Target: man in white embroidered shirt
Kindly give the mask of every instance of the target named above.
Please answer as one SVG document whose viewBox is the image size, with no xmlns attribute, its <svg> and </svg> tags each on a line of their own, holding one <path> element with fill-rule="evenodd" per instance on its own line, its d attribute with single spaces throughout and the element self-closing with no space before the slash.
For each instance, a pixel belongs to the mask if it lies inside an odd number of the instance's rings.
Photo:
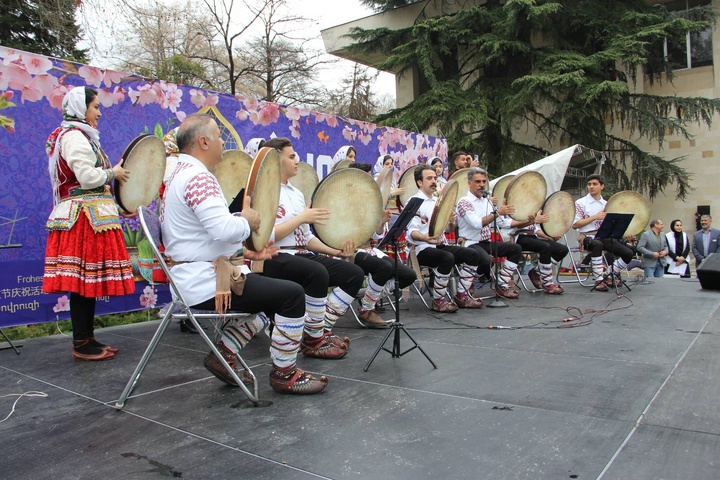
<svg viewBox="0 0 720 480">
<path fill-rule="evenodd" d="M 249 236 L 251 229 L 259 228 L 260 216 L 246 204 L 241 215 L 231 215 L 217 180 L 209 170 L 222 159 L 223 141 L 216 121 L 208 115 L 191 115 L 183 121 L 177 134 L 177 142 L 180 154 L 177 165 L 169 180 L 161 213 L 162 233 L 167 255 L 176 263 L 172 268 L 173 279 L 190 306 L 198 309 L 215 310 L 218 294 L 222 298 L 224 289 L 218 289 L 219 284 L 214 266 L 242 249 L 242 242 Z M 242 295 L 231 293 L 229 310 L 258 314 L 252 321 L 233 320 L 222 333 L 219 348 L 230 365 L 235 368 L 238 352 L 253 336 L 267 325 L 267 319 L 260 311 L 275 319 L 270 349 L 273 366 L 270 375 L 270 384 L 274 390 L 286 393 L 307 394 L 323 392 L 327 384 L 327 377 L 316 379 L 295 366 L 304 324 L 305 310 L 303 289 L 295 283 L 247 273 Z M 204 362 L 207 369 L 225 383 L 236 385 L 233 379 L 211 353 Z M 258 259 L 267 258 L 268 251 L 255 254 Z"/>
<path fill-rule="evenodd" d="M 619 242 L 611 242 L 609 238 L 596 240 L 595 236 L 606 215 L 605 208 L 607 201 L 601 196 L 605 185 L 604 178 L 600 175 L 594 174 L 587 177 L 587 184 L 588 194 L 575 202 L 576 212 L 573 228 L 578 231 L 578 243 L 586 250 L 591 251 L 591 260 L 592 270 L 595 277 L 595 291 L 607 291 L 612 281 L 611 276 L 603 281 L 604 265 L 602 256 L 605 249 L 618 257 L 612 265 L 613 271 L 618 275 L 632 259 L 633 253 L 631 249 Z"/>
<path fill-rule="evenodd" d="M 419 264 L 433 269 L 434 278 L 432 288 L 432 309 L 439 312 L 455 312 L 459 307 L 468 308 L 479 308 L 483 306 L 482 300 L 473 297 L 472 292 L 473 281 L 479 262 L 479 254 L 472 249 L 456 246 L 446 245 L 444 233 L 434 237 L 429 236 L 429 223 L 437 201 L 433 195 L 436 190 L 436 172 L 431 166 L 423 165 L 415 169 L 414 178 L 420 190 L 412 198 L 421 198 L 423 202 L 415 215 L 409 223 L 406 229 L 406 236 L 409 243 L 415 245 Z M 451 301 L 446 298 L 448 281 L 453 265 L 458 265 L 460 272 L 460 289 Z"/>
</svg>

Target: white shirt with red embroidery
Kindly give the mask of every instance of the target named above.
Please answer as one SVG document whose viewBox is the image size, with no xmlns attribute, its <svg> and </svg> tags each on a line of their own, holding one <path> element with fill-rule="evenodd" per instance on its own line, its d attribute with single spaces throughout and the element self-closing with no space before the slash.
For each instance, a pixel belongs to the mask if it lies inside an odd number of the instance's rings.
<svg viewBox="0 0 720 480">
<path fill-rule="evenodd" d="M 177 165 L 169 180 L 161 210 L 161 223 L 163 240 L 166 255 L 177 262 L 192 262 L 172 266 L 172 275 L 181 293 L 190 306 L 200 303 L 214 297 L 216 288 L 216 276 L 212 263 L 218 256 L 229 256 L 242 248 L 242 242 L 250 235 L 250 226 L 245 218 L 231 214 L 216 178 L 198 159 L 186 154 L 180 154 Z M 243 267 L 244 273 L 249 273 L 249 269 Z"/>
<path fill-rule="evenodd" d="M 490 224 L 483 226 L 482 222 L 482 218 L 492 213 L 494 209 L 491 201 L 487 198 L 478 197 L 471 192 L 467 192 L 458 202 L 456 209 L 459 236 L 465 239 L 465 246 L 468 247 L 481 241 L 489 241 L 491 237 L 491 231 Z M 498 228 L 505 228 L 507 222 L 500 216 L 497 220 Z"/>
<path fill-rule="evenodd" d="M 428 234 L 430 220 L 436 204 L 437 198 L 435 197 L 428 198 L 422 191 L 418 191 L 412 198 L 420 198 L 424 200 L 414 216 L 408 224 L 406 231 L 406 236 L 408 244 L 416 245 L 416 254 L 427 248 L 435 248 L 436 245 L 416 240 L 412 238 L 412 232 L 417 231 L 423 234 Z M 446 243 L 444 232 L 440 237 L 442 243 Z"/>
<path fill-rule="evenodd" d="M 595 200 L 589 193 L 586 196 L 579 199 L 575 202 L 575 216 L 574 223 L 579 220 L 586 219 L 604 210 L 607 202 L 602 196 L 599 200 Z M 597 231 L 602 223 L 602 220 L 595 220 L 587 225 L 578 229 L 576 229 L 578 233 Z"/>
<path fill-rule="evenodd" d="M 280 196 L 278 210 L 276 218 L 275 225 L 281 224 L 297 216 L 303 212 L 306 207 L 306 202 L 303 193 L 289 182 L 286 184 L 281 184 Z M 303 247 L 315 236 L 310 229 L 309 224 L 302 224 L 291 233 L 281 239 L 276 239 L 274 229 L 270 239 L 275 241 L 274 246 L 285 247 Z M 283 248 L 283 253 L 295 253 L 302 250 L 302 248 L 295 250 Z"/>
</svg>

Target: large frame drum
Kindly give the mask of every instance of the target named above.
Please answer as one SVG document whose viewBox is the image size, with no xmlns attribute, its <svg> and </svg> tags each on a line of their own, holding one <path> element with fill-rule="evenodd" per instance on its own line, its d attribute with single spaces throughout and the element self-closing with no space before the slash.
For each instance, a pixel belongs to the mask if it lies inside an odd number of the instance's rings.
<svg viewBox="0 0 720 480">
<path fill-rule="evenodd" d="M 123 154 L 122 167 L 130 171 L 130 178 L 124 183 L 115 180 L 114 189 L 116 200 L 123 212 L 131 215 L 136 213 L 139 206 L 148 206 L 157 196 L 163 180 L 166 164 L 166 157 L 164 141 L 154 135 L 146 134 L 137 137 L 128 145 Z"/>
</svg>

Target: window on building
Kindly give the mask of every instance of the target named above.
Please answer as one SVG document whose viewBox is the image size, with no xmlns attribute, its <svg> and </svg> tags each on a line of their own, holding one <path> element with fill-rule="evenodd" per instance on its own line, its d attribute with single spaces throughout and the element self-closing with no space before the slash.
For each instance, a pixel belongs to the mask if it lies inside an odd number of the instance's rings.
<svg viewBox="0 0 720 480">
<path fill-rule="evenodd" d="M 663 55 L 671 65 L 674 70 L 694 68 L 713 64 L 712 57 L 712 30 L 710 26 L 706 29 L 696 33 L 688 32 L 684 38 L 676 39 L 666 39 L 663 46 Z M 671 11 L 677 11 L 686 10 L 694 7 L 710 5 L 711 0 L 677 0 L 666 3 L 666 8 Z"/>
</svg>

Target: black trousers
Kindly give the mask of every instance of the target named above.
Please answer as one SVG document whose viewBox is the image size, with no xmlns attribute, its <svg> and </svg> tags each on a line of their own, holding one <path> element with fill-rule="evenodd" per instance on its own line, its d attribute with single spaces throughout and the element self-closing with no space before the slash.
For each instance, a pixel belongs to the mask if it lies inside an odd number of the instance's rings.
<svg viewBox="0 0 720 480">
<path fill-rule="evenodd" d="M 529 235 L 519 234 L 516 239 L 516 243 L 521 246 L 523 251 L 529 251 L 539 253 L 539 262 L 542 264 L 550 264 L 552 259 L 559 263 L 569 252 L 569 248 L 555 241 L 546 239 L 541 239 L 534 235 Z"/>
<path fill-rule="evenodd" d="M 300 285 L 292 281 L 272 278 L 256 274 L 248 274 L 246 280 L 242 296 L 231 294 L 231 304 L 229 310 L 237 312 L 252 313 L 263 312 L 272 318 L 275 314 L 290 318 L 302 318 L 305 314 L 305 297 L 303 289 Z M 215 299 L 212 298 L 191 307 L 206 310 L 215 310 Z"/>
<path fill-rule="evenodd" d="M 456 246 L 443 245 L 439 245 L 435 248 L 426 248 L 417 254 L 418 261 L 421 265 L 437 269 L 440 274 L 446 275 L 451 273 L 453 265 L 459 265 L 464 263 L 473 266 L 477 266 L 480 261 L 480 255 L 475 249 Z"/>
<path fill-rule="evenodd" d="M 364 280 L 364 273 L 360 267 L 354 264 L 344 260 L 338 260 L 327 256 L 314 254 L 297 254 L 295 256 L 315 262 L 323 266 L 329 274 L 329 286 L 334 287 L 338 287 L 353 298 L 360 289 Z M 323 297 L 328 294 L 326 292 L 318 297 Z"/>
<path fill-rule="evenodd" d="M 394 277 L 395 260 L 389 257 L 384 257 L 380 258 L 369 254 L 365 252 L 358 252 L 355 257 L 354 263 L 361 268 L 366 275 L 371 275 L 375 283 L 382 286 L 389 280 Z M 399 288 L 404 288 L 412 284 L 416 279 L 415 271 L 405 265 L 400 261 L 398 261 L 398 276 Z"/>
<path fill-rule="evenodd" d="M 327 269 L 321 264 L 303 256 L 281 253 L 270 260 L 265 260 L 262 275 L 266 277 L 278 279 L 289 280 L 302 286 L 305 293 L 311 297 L 320 298 L 324 298 L 327 294 L 328 287 L 330 283 L 330 276 Z"/>
<path fill-rule="evenodd" d="M 621 257 L 623 261 L 627 264 L 633 259 L 633 252 L 630 248 L 616 240 L 612 240 L 608 238 L 601 239 L 585 237 L 583 241 L 583 245 L 584 249 L 591 252 L 591 257 L 601 257 L 604 251 L 610 251 L 613 255 Z"/>
<path fill-rule="evenodd" d="M 477 271 L 480 274 L 490 275 L 492 259 L 490 254 L 491 250 L 494 257 L 505 257 L 511 262 L 517 264 L 520 260 L 522 253 L 522 247 L 516 243 L 504 242 L 481 241 L 468 247 L 477 251 L 480 256 L 479 266 Z"/>
</svg>

